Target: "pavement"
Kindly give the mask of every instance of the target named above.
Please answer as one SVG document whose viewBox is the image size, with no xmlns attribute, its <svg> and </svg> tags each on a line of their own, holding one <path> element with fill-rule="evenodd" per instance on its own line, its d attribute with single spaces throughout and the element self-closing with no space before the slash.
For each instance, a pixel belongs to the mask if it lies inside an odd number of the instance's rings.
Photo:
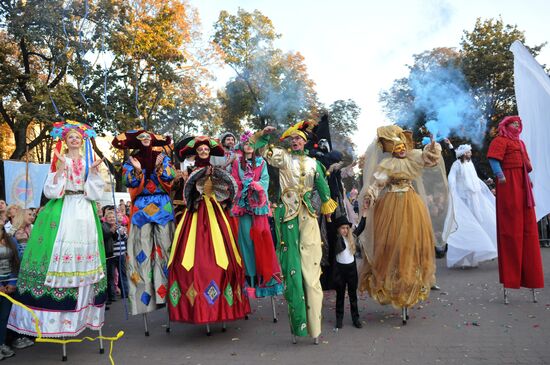
<svg viewBox="0 0 550 365">
<path fill-rule="evenodd" d="M 508 364 L 550 364 L 550 290 L 544 289 L 538 291 L 538 303 L 533 303 L 530 289 L 509 290 L 509 305 L 503 305 L 502 287 L 498 282 L 498 266 L 496 260 L 484 263 L 474 269 L 446 269 L 444 258 L 437 261 L 437 281 L 441 291 L 432 291 L 428 301 L 420 303 L 410 310 L 410 319 L 406 325 L 402 324 L 400 311 L 389 306 L 380 306 L 365 295 L 360 295 L 359 306 L 364 327 L 358 330 L 352 326 L 348 303 L 343 328 L 337 332 L 333 329 L 335 321 L 335 292 L 325 292 L 323 330 L 319 345 L 314 345 L 311 338 L 298 338 L 298 344 L 291 344 L 286 305 L 282 297 L 276 298 L 277 323 L 273 323 L 270 299 L 257 299 L 250 301 L 253 311 L 249 319 L 228 323 L 226 332 L 222 332 L 220 323 L 211 325 L 212 335 L 206 336 L 204 326 L 172 323 L 170 333 L 166 332 L 167 310 L 159 310 L 149 315 L 149 337 L 144 336 L 142 316 L 125 317 L 123 300 L 116 301 L 106 313 L 106 323 L 103 329 L 104 336 L 114 336 L 120 329 L 126 333 L 114 346 L 112 354 L 115 364 L 131 365 L 154 364 L 192 365 L 269 364 L 466 364 L 495 365 Z M 17 351 L 16 356 L 5 360 L 5 364 L 61 364 L 61 345 L 45 343 Z M 100 356 L 97 341 L 68 345 L 68 364 L 84 365 L 110 364 L 108 343 L 104 354 Z M 546 283 L 550 283 L 550 248 L 542 249 Z M 98 332 L 87 331 L 79 337 L 95 336 Z"/>
</svg>

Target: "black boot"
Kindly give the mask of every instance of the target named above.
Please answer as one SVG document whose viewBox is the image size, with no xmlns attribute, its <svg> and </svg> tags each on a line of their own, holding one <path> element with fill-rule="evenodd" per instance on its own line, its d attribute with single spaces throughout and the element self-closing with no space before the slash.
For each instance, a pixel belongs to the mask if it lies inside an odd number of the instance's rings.
<svg viewBox="0 0 550 365">
<path fill-rule="evenodd" d="M 359 318 L 355 318 L 354 317 L 353 322 L 354 327 L 358 328 L 362 328 L 363 326 Z"/>
<path fill-rule="evenodd" d="M 336 328 L 340 329 L 341 328 L 343 327 L 343 319 L 341 318 L 337 318 L 336 321 Z"/>
</svg>

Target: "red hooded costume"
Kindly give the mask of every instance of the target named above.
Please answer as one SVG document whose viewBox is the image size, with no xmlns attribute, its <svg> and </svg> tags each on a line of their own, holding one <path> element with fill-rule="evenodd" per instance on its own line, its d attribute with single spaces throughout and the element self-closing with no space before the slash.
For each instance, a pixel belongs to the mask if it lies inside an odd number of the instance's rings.
<svg viewBox="0 0 550 365">
<path fill-rule="evenodd" d="M 521 287 L 534 288 L 544 288 L 544 280 L 538 233 L 531 182 L 528 174 L 532 168 L 524 143 L 519 139 L 522 129 L 520 116 L 510 116 L 503 119 L 498 128 L 499 135 L 493 139 L 489 147 L 487 157 L 499 161 L 506 182 L 496 184 L 496 201 L 498 252 L 499 272 L 500 282 L 507 288 L 517 288 Z M 519 123 L 518 129 L 511 125 L 514 121 Z"/>
</svg>

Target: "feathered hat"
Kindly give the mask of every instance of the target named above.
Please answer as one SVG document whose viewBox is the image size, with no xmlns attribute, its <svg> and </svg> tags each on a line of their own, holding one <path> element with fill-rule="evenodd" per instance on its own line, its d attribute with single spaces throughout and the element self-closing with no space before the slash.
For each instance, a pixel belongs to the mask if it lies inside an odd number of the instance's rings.
<svg viewBox="0 0 550 365">
<path fill-rule="evenodd" d="M 297 135 L 307 141 L 309 137 L 312 133 L 314 128 L 318 122 L 316 121 L 301 121 L 289 127 L 281 136 L 279 141 L 281 141 L 293 135 Z"/>
</svg>

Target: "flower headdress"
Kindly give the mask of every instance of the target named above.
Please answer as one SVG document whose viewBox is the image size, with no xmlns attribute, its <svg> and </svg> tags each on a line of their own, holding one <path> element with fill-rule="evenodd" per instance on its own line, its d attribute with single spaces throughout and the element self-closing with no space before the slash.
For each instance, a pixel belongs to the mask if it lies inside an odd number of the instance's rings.
<svg viewBox="0 0 550 365">
<path fill-rule="evenodd" d="M 55 122 L 51 131 L 50 132 L 50 136 L 57 141 L 55 148 L 59 154 L 61 153 L 62 143 L 71 133 L 78 133 L 84 141 L 85 150 L 86 172 L 86 176 L 88 175 L 89 169 L 94 160 L 92 145 L 90 140 L 98 135 L 93 128 L 86 124 L 71 120 Z M 51 172 L 56 172 L 58 156 L 54 154 L 51 165 Z"/>
</svg>

